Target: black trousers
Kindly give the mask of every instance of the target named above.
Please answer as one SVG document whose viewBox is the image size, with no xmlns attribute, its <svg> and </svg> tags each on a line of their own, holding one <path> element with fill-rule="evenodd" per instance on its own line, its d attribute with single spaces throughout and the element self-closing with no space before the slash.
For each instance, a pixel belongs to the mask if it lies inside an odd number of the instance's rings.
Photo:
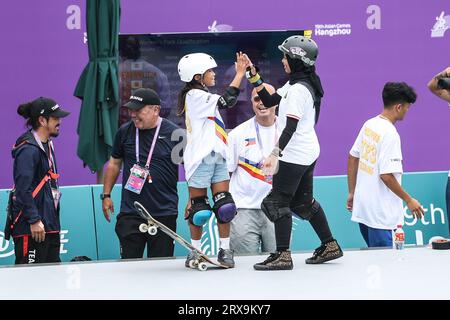
<svg viewBox="0 0 450 320">
<path fill-rule="evenodd" d="M 142 258 L 147 245 L 147 257 L 172 257 L 174 254 L 174 240 L 168 236 L 163 232 L 158 230 L 157 234 L 152 236 L 148 233 L 141 233 L 139 230 L 139 225 L 147 222 L 143 219 L 133 215 L 123 214 L 118 216 L 116 227 L 116 233 L 118 236 L 120 243 L 120 251 L 122 259 L 131 259 Z M 177 215 L 171 215 L 169 216 L 155 217 L 158 221 L 162 223 L 172 230 L 176 232 L 176 225 Z"/>
<path fill-rule="evenodd" d="M 313 192 L 313 174 L 316 162 L 308 166 L 293 164 L 281 161 L 279 161 L 279 168 L 277 174 L 274 175 L 273 180 L 273 195 L 280 199 L 280 205 L 283 207 L 288 207 L 292 204 L 301 201 L 305 196 L 307 194 L 312 196 Z"/>
<path fill-rule="evenodd" d="M 280 161 L 278 171 L 273 180 L 273 196 L 279 199 L 280 207 L 288 207 L 292 208 L 302 204 L 311 204 L 313 201 L 313 175 L 316 162 L 308 166 L 293 164 Z M 290 246 L 290 241 L 292 230 L 292 217 L 290 214 L 279 219 L 274 223 L 277 248 L 277 251 L 287 250 Z M 309 221 L 314 230 L 320 239 L 323 244 L 333 238 L 323 209 L 319 205 L 319 209 Z"/>
<path fill-rule="evenodd" d="M 38 243 L 32 239 L 31 235 L 14 238 L 15 252 L 15 264 L 23 264 L 44 263 L 61 262 L 60 257 L 60 233 L 53 233 L 51 234 L 46 234 L 43 242 Z"/>
</svg>

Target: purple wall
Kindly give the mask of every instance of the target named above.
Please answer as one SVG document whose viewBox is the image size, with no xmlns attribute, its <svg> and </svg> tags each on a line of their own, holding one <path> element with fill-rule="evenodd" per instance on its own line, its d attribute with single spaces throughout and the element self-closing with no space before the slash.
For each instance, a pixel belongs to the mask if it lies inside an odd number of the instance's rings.
<svg viewBox="0 0 450 320">
<path fill-rule="evenodd" d="M 432 37 L 432 29 L 438 16 L 444 11 L 444 18 L 450 26 L 450 2 L 446 0 L 371 1 L 355 0 L 338 1 L 312 0 L 285 0 L 282 5 L 256 6 L 249 2 L 231 0 L 220 2 L 213 0 L 186 1 L 182 0 L 160 2 L 143 0 L 122 0 L 121 33 L 180 32 L 207 31 L 215 19 L 218 25 L 232 26 L 233 30 L 313 29 L 313 38 L 319 43 L 320 53 L 317 68 L 321 76 L 326 93 L 318 129 L 322 152 L 316 173 L 320 175 L 345 174 L 347 154 L 360 127 L 365 120 L 377 114 L 382 108 L 380 93 L 385 81 L 406 81 L 417 89 L 419 97 L 404 122 L 397 125 L 403 140 L 404 171 L 429 171 L 448 170 L 450 162 L 450 130 L 448 124 L 450 117 L 450 107 L 427 91 L 426 84 L 433 75 L 450 65 L 450 29 L 440 37 Z M 24 130 L 23 121 L 16 113 L 17 105 L 41 95 L 53 97 L 65 108 L 74 113 L 63 122 L 61 136 L 55 141 L 63 185 L 90 184 L 95 182 L 95 178 L 76 156 L 77 135 L 76 131 L 80 101 L 72 96 L 75 84 L 87 60 L 87 48 L 83 41 L 85 8 L 84 1 L 57 0 L 35 1 L 16 0 L 2 4 L 0 27 L 3 36 L 0 64 L 2 84 L 0 88 L 3 112 L 0 140 L 0 188 L 10 187 L 12 180 L 12 162 L 9 149 L 17 136 Z M 315 25 L 351 24 L 351 33 L 346 35 L 320 36 L 315 33 L 325 29 Z M 69 10 L 70 6 L 78 6 L 81 10 L 81 27 L 70 30 L 66 21 L 72 22 L 73 11 Z"/>
</svg>

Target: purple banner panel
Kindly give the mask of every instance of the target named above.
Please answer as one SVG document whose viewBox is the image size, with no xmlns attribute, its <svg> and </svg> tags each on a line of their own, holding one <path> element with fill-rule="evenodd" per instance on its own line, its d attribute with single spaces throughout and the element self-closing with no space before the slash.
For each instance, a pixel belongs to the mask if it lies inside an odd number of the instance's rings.
<svg viewBox="0 0 450 320">
<path fill-rule="evenodd" d="M 286 0 L 276 5 L 255 5 L 251 2 L 206 0 L 192 1 L 181 0 L 160 2 L 141 0 L 122 1 L 121 33 L 191 32 L 310 29 L 320 48 L 317 68 L 325 90 L 320 120 L 317 129 L 322 149 L 316 172 L 319 176 L 345 174 L 348 152 L 363 122 L 382 111 L 381 90 L 386 81 L 405 81 L 416 89 L 419 99 L 410 110 L 405 120 L 397 125 L 402 141 L 405 171 L 431 171 L 448 170 L 450 166 L 450 130 L 448 124 L 450 117 L 450 106 L 429 92 L 426 85 L 431 78 L 450 64 L 449 56 L 450 40 L 450 2 L 446 0 L 425 1 L 421 0 L 396 1 L 384 0 L 369 1 L 357 0 L 328 1 L 322 0 Z M 3 3 L 1 13 L 2 47 L 0 95 L 3 99 L 3 121 L 0 138 L 0 188 L 10 187 L 12 183 L 12 161 L 10 150 L 16 138 L 25 130 L 23 120 L 15 113 L 18 105 L 42 95 L 52 97 L 64 108 L 73 113 L 62 122 L 60 137 L 55 140 L 55 144 L 63 185 L 90 184 L 95 183 L 95 176 L 86 169 L 76 155 L 77 137 L 76 130 L 81 102 L 73 96 L 74 87 L 88 58 L 84 36 L 85 28 L 85 1 L 55 0 L 35 1 L 17 0 Z"/>
</svg>

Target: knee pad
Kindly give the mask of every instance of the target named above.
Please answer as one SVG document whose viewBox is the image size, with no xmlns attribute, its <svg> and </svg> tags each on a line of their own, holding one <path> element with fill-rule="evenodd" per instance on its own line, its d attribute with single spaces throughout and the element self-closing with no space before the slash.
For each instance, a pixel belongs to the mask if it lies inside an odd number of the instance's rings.
<svg viewBox="0 0 450 320">
<path fill-rule="evenodd" d="M 290 215 L 291 215 L 291 211 L 289 207 L 282 204 L 280 200 L 271 192 L 270 194 L 263 199 L 261 206 L 261 208 L 264 213 L 270 221 L 274 222 L 279 219 L 285 216 Z"/>
<path fill-rule="evenodd" d="M 213 210 L 217 219 L 218 223 L 224 224 L 229 222 L 233 219 L 236 214 L 236 206 L 232 197 L 229 192 L 220 192 L 214 195 L 214 203 Z"/>
<path fill-rule="evenodd" d="M 311 197 L 312 200 L 306 200 L 309 202 L 298 203 L 296 206 L 295 204 L 291 206 L 291 210 L 302 219 L 305 220 L 309 221 L 321 210 L 322 210 L 320 203 L 313 198 Z"/>
<path fill-rule="evenodd" d="M 188 213 L 189 213 L 188 218 L 190 223 L 196 226 L 202 227 L 210 218 L 212 214 L 210 205 L 207 197 L 199 197 L 191 199 L 191 208 L 189 208 Z"/>
</svg>

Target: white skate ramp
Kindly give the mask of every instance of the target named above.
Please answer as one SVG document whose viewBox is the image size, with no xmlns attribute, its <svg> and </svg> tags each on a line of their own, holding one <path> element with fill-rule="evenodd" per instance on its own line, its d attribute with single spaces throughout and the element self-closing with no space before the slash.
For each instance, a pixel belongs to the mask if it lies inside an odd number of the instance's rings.
<svg viewBox="0 0 450 320">
<path fill-rule="evenodd" d="M 450 278 L 448 272 L 450 265 L 450 251 L 439 251 L 421 247 L 397 251 L 392 249 L 345 251 L 343 258 L 320 265 L 307 265 L 303 262 L 311 253 L 293 254 L 294 269 L 290 271 L 253 271 L 253 264 L 264 260 L 267 256 L 236 256 L 236 268 L 227 270 L 217 269 L 209 269 L 205 272 L 184 268 L 184 259 L 177 259 L 74 263 L 57 265 L 12 267 L 0 267 L 0 282 L 4 290 L 0 290 L 0 299 L 182 299 L 218 299 L 223 300 L 234 299 L 360 299 L 450 299 Z"/>
</svg>

